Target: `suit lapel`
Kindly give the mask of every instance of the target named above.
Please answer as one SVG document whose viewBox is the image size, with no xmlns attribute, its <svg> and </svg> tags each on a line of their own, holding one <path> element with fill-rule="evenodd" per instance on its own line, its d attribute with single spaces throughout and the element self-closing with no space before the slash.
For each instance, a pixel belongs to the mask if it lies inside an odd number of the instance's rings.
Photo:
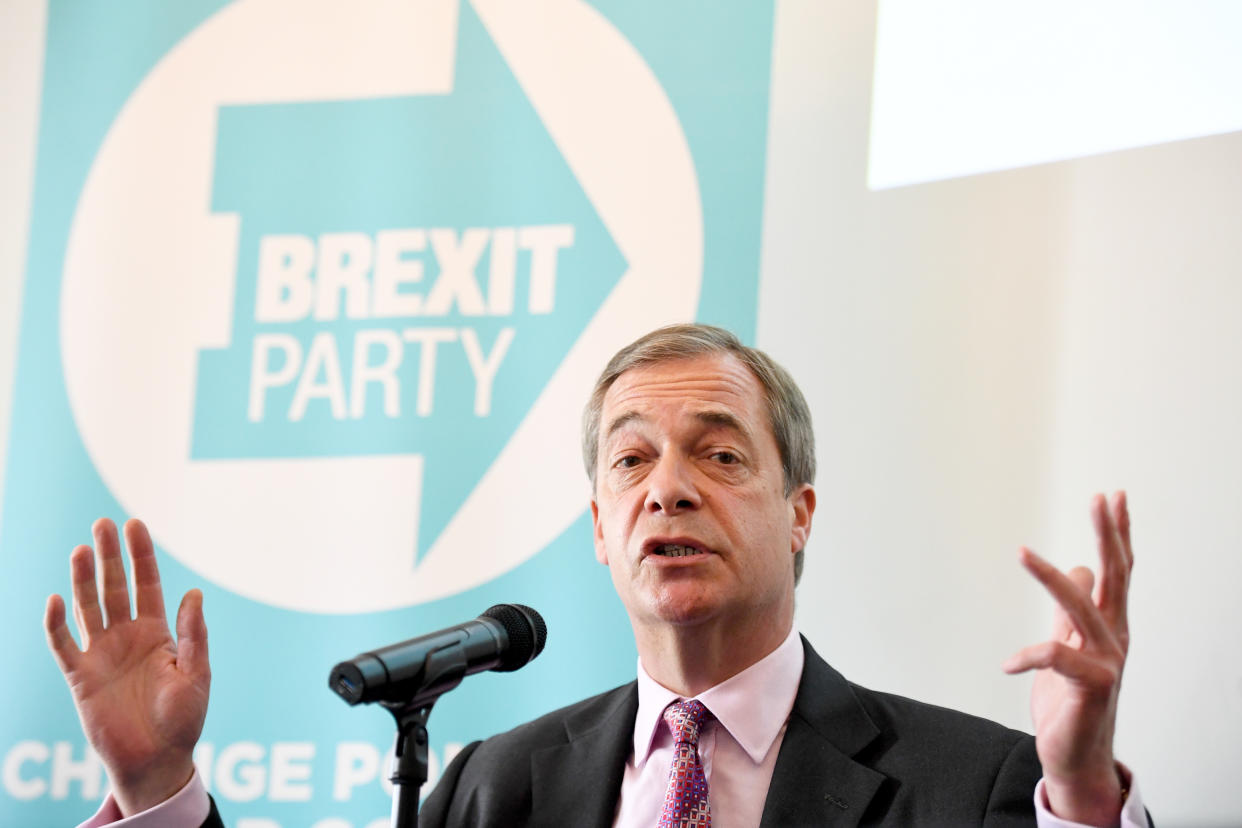
<svg viewBox="0 0 1242 828">
<path fill-rule="evenodd" d="M 597 826 L 607 828 L 613 823 L 626 761 L 632 750 L 633 728 L 638 704 L 636 683 L 632 683 L 604 695 L 598 703 L 582 710 L 565 722 L 567 743 L 533 752 L 531 756 L 532 788 L 532 813 L 547 816 L 549 825 Z"/>
<path fill-rule="evenodd" d="M 879 735 L 879 730 L 862 707 L 844 678 L 819 657 L 804 638 L 805 664 L 794 706 L 781 745 L 761 820 L 761 828 L 798 824 L 853 826 L 860 821 L 867 806 L 886 777 L 851 758 Z"/>
<path fill-rule="evenodd" d="M 805 662 L 799 688 L 782 743 L 764 807 L 761 828 L 808 824 L 846 827 L 857 825 L 885 776 L 851 758 L 880 735 L 878 729 L 862 707 L 844 678 L 819 657 L 804 638 Z M 625 765 L 632 748 L 633 727 L 638 705 L 635 682 L 606 694 L 565 721 L 566 743 L 533 752 L 530 759 L 532 779 L 532 812 L 547 820 L 535 824 L 610 827 L 614 819 Z"/>
</svg>

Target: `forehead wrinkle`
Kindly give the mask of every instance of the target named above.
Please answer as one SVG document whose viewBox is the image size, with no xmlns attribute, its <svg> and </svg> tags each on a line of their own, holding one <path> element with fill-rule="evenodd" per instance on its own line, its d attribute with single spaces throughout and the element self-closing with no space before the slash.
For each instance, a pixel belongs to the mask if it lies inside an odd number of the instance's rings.
<svg viewBox="0 0 1242 828">
<path fill-rule="evenodd" d="M 601 445 L 627 426 L 649 424 L 652 420 L 651 413 L 646 411 L 649 402 L 657 400 L 678 400 L 698 409 L 689 413 L 700 424 L 731 429 L 753 443 L 763 438 L 746 421 L 746 417 L 733 413 L 733 407 L 748 408 L 753 397 L 762 397 L 762 390 L 752 371 L 731 355 L 706 355 L 635 367 L 622 373 L 608 390 L 601 406 L 601 421 L 610 409 L 628 408 L 606 423 L 599 436 Z M 685 367 L 685 372 L 677 374 L 674 369 Z M 672 377 L 662 372 L 674 370 Z"/>
</svg>

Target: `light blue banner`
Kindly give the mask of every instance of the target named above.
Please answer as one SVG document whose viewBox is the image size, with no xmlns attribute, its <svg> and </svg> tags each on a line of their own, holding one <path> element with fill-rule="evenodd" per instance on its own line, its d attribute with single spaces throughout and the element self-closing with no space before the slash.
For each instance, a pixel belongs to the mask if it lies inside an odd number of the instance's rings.
<svg viewBox="0 0 1242 828">
<path fill-rule="evenodd" d="M 313 4 L 271 0 L 166 4 L 135 0 L 119 4 L 50 3 L 36 182 L 0 543 L 0 614 L 13 673 L 0 691 L 0 824 L 71 825 L 93 811 L 105 788 L 38 627 L 47 594 L 68 592 L 68 551 L 88 539 L 93 518 L 140 516 L 151 526 L 170 603 L 191 586 L 204 589 L 214 671 L 211 705 L 197 760 L 227 822 L 285 826 L 386 824 L 389 799 L 379 779 L 394 729 L 386 712 L 346 707 L 325 685 L 331 665 L 358 652 L 472 618 L 495 602 L 529 603 L 547 618 L 546 652 L 520 673 L 476 675 L 439 702 L 431 718 L 432 777 L 459 746 L 632 678 L 636 654 L 623 609 L 593 554 L 576 427 L 591 382 L 614 349 L 655 325 L 698 318 L 754 338 L 773 4 L 548 1 Z"/>
</svg>

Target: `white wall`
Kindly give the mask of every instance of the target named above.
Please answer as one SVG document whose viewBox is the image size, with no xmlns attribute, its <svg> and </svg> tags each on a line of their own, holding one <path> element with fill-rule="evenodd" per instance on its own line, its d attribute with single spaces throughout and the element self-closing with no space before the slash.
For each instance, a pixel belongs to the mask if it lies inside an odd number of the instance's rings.
<svg viewBox="0 0 1242 828">
<path fill-rule="evenodd" d="M 1065 247 L 1056 395 L 1052 536 L 1057 549 L 1071 548 L 1072 493 L 1093 485 L 1126 485 L 1132 490 L 1135 514 L 1136 569 L 1132 598 L 1134 643 L 1122 701 L 1119 751 L 1151 778 L 1150 797 L 1171 824 L 1237 824 L 1242 814 L 1234 786 L 1242 773 L 1242 616 L 1236 594 L 1242 581 L 1242 514 L 1242 337 L 1238 336 L 1242 311 L 1242 133 L 1109 156 L 1072 165 L 1073 197 L 1066 214 L 1074 232 Z"/>
<path fill-rule="evenodd" d="M 1028 729 L 1027 680 L 1005 677 L 998 666 L 1008 653 L 1045 635 L 1052 604 L 1016 564 L 1016 546 L 1029 543 L 1064 567 L 1095 561 L 1087 505 L 1090 492 L 1125 487 L 1132 497 L 1137 563 L 1132 593 L 1133 644 L 1122 697 L 1118 751 L 1134 767 L 1157 822 L 1176 825 L 1236 824 L 1240 810 L 1231 783 L 1242 775 L 1242 613 L 1238 607 L 1242 538 L 1242 335 L 1242 133 L 1203 138 L 1029 168 L 874 192 L 866 188 L 875 4 L 800 0 L 779 5 L 758 342 L 795 372 L 817 416 L 820 504 L 800 596 L 799 622 L 828 658 L 855 681 L 978 713 Z"/>
</svg>

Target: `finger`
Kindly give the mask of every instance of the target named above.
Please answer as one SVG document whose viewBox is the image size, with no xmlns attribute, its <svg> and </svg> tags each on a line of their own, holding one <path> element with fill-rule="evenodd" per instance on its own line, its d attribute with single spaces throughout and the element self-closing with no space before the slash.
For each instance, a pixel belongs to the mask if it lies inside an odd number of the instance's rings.
<svg viewBox="0 0 1242 828">
<path fill-rule="evenodd" d="M 176 623 L 177 636 L 178 666 L 182 671 L 196 678 L 210 679 L 208 652 L 207 630 L 202 607 L 203 596 L 200 590 L 192 589 L 183 597 L 178 612 Z"/>
<path fill-rule="evenodd" d="M 48 646 L 62 673 L 68 674 L 76 668 L 82 654 L 67 627 L 64 600 L 58 595 L 50 595 L 45 606 L 44 626 L 47 637 Z"/>
<path fill-rule="evenodd" d="M 1112 518 L 1117 530 L 1124 562 L 1124 583 L 1112 606 L 1113 624 L 1119 639 L 1124 648 L 1128 649 L 1129 636 L 1128 629 L 1128 594 L 1134 562 L 1134 557 L 1131 540 L 1131 529 L 1127 494 L 1119 490 L 1112 495 L 1111 506 Z"/>
<path fill-rule="evenodd" d="M 1092 499 L 1091 513 L 1096 534 L 1101 571 L 1099 586 L 1098 605 L 1105 618 L 1115 627 L 1124 620 L 1126 592 L 1128 588 L 1128 565 L 1116 525 L 1103 495 L 1097 493 Z"/>
<path fill-rule="evenodd" d="M 1083 566 L 1078 566 L 1071 569 L 1066 575 L 1084 595 L 1091 595 L 1095 578 L 1094 573 L 1090 568 Z"/>
<path fill-rule="evenodd" d="M 1051 640 L 1066 642 L 1073 646 L 1077 644 L 1074 627 L 1064 608 L 1057 604 L 1054 613 L 1053 629 Z M 1069 578 L 1084 594 L 1091 595 L 1094 579 L 1094 573 L 1086 567 L 1076 567 L 1067 574 Z"/>
<path fill-rule="evenodd" d="M 1122 543 L 1122 547 L 1126 560 L 1128 569 L 1132 569 L 1134 562 L 1134 557 L 1131 539 L 1131 528 L 1127 494 L 1123 489 L 1114 493 L 1112 501 L 1112 509 L 1115 523 Z"/>
<path fill-rule="evenodd" d="M 1072 625 L 1085 642 L 1110 640 L 1111 633 L 1097 608 L 1091 600 L 1090 593 L 1082 592 L 1070 578 L 1051 564 L 1029 549 L 1023 547 L 1021 559 L 1024 566 L 1035 578 L 1041 582 L 1066 613 Z"/>
<path fill-rule="evenodd" d="M 129 552 L 134 582 L 136 610 L 139 617 L 147 616 L 165 620 L 165 609 L 158 566 L 148 530 L 140 520 L 130 519 L 124 526 L 125 541 Z"/>
<path fill-rule="evenodd" d="M 1048 641 L 1026 647 L 1011 656 L 1003 663 L 1002 668 L 1006 673 L 1016 674 L 1035 669 L 1049 669 L 1071 680 L 1094 685 L 1104 685 L 1114 680 L 1115 676 L 1111 669 L 1086 653 L 1058 642 Z"/>
<path fill-rule="evenodd" d="M 75 619 L 78 625 L 84 647 L 89 647 L 92 636 L 101 633 L 104 627 L 102 612 L 100 608 L 96 582 L 93 552 L 89 546 L 81 545 L 72 550 L 70 561 L 71 567 L 71 579 Z"/>
<path fill-rule="evenodd" d="M 94 523 L 93 530 L 101 575 L 103 604 L 108 623 L 112 624 L 131 619 L 129 592 L 121 556 L 120 543 L 115 524 L 107 518 L 101 518 Z"/>
<path fill-rule="evenodd" d="M 1075 632 L 1074 626 L 1068 614 L 1058 602 L 1054 609 L 1053 624 L 1051 640 L 1065 642 L 1069 641 Z M 1035 554 L 1029 550 L 1024 550 L 1024 554 Z"/>
</svg>

